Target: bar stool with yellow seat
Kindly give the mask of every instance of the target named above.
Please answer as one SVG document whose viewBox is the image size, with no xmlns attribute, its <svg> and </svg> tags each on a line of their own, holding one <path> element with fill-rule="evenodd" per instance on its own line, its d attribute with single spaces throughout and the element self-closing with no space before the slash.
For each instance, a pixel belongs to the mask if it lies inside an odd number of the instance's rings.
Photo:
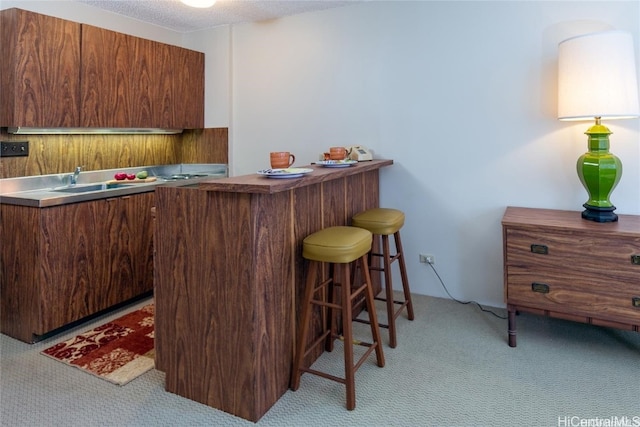
<svg viewBox="0 0 640 427">
<path fill-rule="evenodd" d="M 382 368 L 385 363 L 375 309 L 373 291 L 368 266 L 368 256 L 372 243 L 372 233 L 362 228 L 343 226 L 337 226 L 323 229 L 308 236 L 303 240 L 303 257 L 310 261 L 307 276 L 300 330 L 297 339 L 290 388 L 295 391 L 299 388 L 301 373 L 306 372 L 341 383 L 346 384 L 346 407 L 350 410 L 355 409 L 355 372 L 375 349 L 377 365 Z M 305 357 L 320 344 L 324 342 L 326 351 L 332 351 L 335 338 L 342 338 L 344 342 L 344 378 L 302 366 Z M 354 340 L 352 326 L 352 308 L 354 299 L 363 294 L 369 314 L 372 343 Z M 306 348 L 313 305 L 322 307 L 323 333 Z M 351 282 L 350 266 L 355 261 L 365 272 L 363 284 L 354 286 Z M 360 345 L 368 348 L 355 364 L 354 362 L 353 345 Z M 336 326 L 334 310 L 340 310 L 342 321 L 342 336 L 338 335 Z M 330 273 L 327 279 L 322 280 L 321 273 L 322 263 L 330 263 Z M 337 287 L 340 287 L 340 299 L 337 298 Z"/>
<path fill-rule="evenodd" d="M 396 319 L 406 307 L 409 320 L 414 320 L 414 314 L 401 240 L 400 229 L 404 225 L 405 215 L 401 210 L 386 208 L 372 208 L 359 213 L 352 217 L 352 226 L 359 227 L 370 231 L 376 239 L 381 237 L 382 243 L 382 253 L 371 253 L 370 256 L 382 257 L 382 267 L 373 266 L 373 262 L 370 262 L 370 271 L 384 271 L 384 279 L 385 297 L 376 296 L 375 300 L 386 301 L 387 323 L 378 325 L 389 330 L 389 344 L 392 349 L 397 346 Z M 402 284 L 404 297 L 402 301 L 394 299 L 391 269 L 393 261 L 398 261 Z M 396 254 L 392 255 L 390 251 L 389 238 L 393 234 Z M 367 323 L 367 320 L 356 319 L 361 322 Z"/>
</svg>

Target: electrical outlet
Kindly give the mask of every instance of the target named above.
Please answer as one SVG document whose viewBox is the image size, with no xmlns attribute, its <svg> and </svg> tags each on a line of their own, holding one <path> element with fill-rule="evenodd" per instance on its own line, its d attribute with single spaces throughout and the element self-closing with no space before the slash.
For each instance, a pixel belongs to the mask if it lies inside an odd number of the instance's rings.
<svg viewBox="0 0 640 427">
<path fill-rule="evenodd" d="M 420 263 L 435 264 L 435 256 L 431 254 L 420 254 L 419 257 Z"/>
<path fill-rule="evenodd" d="M 29 156 L 29 145 L 28 141 L 2 141 L 0 144 L 0 157 L 8 157 Z"/>
</svg>

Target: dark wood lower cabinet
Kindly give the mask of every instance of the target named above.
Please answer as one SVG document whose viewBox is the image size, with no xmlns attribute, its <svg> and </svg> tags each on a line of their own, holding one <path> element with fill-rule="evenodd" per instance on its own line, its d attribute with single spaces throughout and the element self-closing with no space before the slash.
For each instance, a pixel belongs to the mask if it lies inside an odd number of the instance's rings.
<svg viewBox="0 0 640 427">
<path fill-rule="evenodd" d="M 151 209 L 154 203 L 154 192 L 45 208 L 1 205 L 2 221 L 0 233 L 2 239 L 1 316 L 1 332 L 24 342 L 35 342 L 39 336 L 151 291 L 153 287 L 153 247 L 151 217 Z"/>
<path fill-rule="evenodd" d="M 300 179 L 275 180 L 252 175 L 205 182 L 197 186 L 175 187 L 163 186 L 156 188 L 155 322 L 156 368 L 166 373 L 166 390 L 254 422 L 260 419 L 288 389 L 302 299 L 307 262 L 302 257 L 302 241 L 308 235 L 325 227 L 350 224 L 353 214 L 379 205 L 379 168 L 393 164 L 389 159 L 360 163 L 356 167 L 330 170 L 315 166 L 312 173 Z M 320 316 L 317 312 L 311 330 L 319 330 Z M 308 363 L 318 357 L 318 353 L 309 356 Z"/>
</svg>

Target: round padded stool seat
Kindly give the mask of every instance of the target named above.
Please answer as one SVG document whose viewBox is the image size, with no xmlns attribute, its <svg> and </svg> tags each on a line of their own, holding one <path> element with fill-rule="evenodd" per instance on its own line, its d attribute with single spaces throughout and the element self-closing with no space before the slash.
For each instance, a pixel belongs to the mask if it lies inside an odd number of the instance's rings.
<svg viewBox="0 0 640 427">
<path fill-rule="evenodd" d="M 390 235 L 395 233 L 404 225 L 405 217 L 404 213 L 400 210 L 388 208 L 373 208 L 357 214 L 352 217 L 352 226 L 359 227 L 369 230 L 371 233 L 379 235 Z"/>
<path fill-rule="evenodd" d="M 372 233 L 364 228 L 360 228 L 347 226 L 336 226 L 326 228 L 307 236 L 303 241 L 303 257 L 310 260 L 333 263 L 349 263 L 356 260 L 369 252 L 372 245 Z"/>
</svg>

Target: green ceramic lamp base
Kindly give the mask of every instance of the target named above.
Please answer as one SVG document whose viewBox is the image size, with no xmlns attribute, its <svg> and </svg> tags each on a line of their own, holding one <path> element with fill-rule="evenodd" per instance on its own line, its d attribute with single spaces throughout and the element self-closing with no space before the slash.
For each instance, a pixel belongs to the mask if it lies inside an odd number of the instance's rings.
<svg viewBox="0 0 640 427">
<path fill-rule="evenodd" d="M 620 180 L 622 173 L 622 163 L 616 156 L 609 152 L 609 136 L 611 132 L 607 127 L 600 124 L 600 118 L 596 117 L 596 124 L 590 127 L 585 133 L 588 137 L 588 145 L 589 151 L 579 158 L 577 164 L 577 171 L 579 178 L 589 195 L 588 201 L 583 205 L 586 209 L 582 214 L 582 218 L 597 222 L 610 222 L 617 221 L 618 217 L 612 212 L 616 209 L 609 199 L 610 195 Z"/>
<path fill-rule="evenodd" d="M 588 220 L 598 222 L 614 222 L 618 220 L 618 216 L 613 212 L 616 208 L 613 206 L 606 208 L 593 207 L 585 203 L 583 206 L 585 209 L 582 213 L 582 218 Z"/>
</svg>

